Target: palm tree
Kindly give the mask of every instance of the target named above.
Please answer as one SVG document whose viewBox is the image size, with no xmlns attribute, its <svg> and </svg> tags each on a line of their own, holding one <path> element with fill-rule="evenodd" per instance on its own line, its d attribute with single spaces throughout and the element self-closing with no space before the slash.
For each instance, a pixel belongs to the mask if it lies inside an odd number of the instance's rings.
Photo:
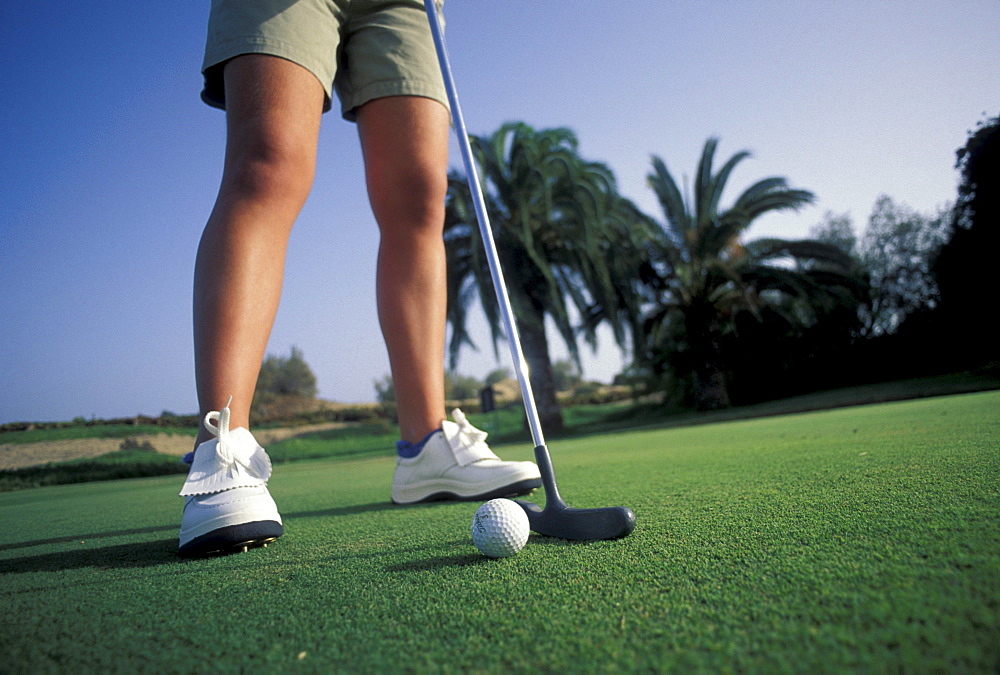
<svg viewBox="0 0 1000 675">
<path fill-rule="evenodd" d="M 645 319 L 646 363 L 655 376 L 672 374 L 687 400 L 702 410 L 730 406 L 724 354 L 719 343 L 739 312 L 747 311 L 759 315 L 762 308 L 785 315 L 793 324 L 803 321 L 814 303 L 847 301 L 844 289 L 852 289 L 856 280 L 854 260 L 835 247 L 821 242 L 763 239 L 743 244 L 740 238 L 758 217 L 772 211 L 797 210 L 815 200 L 810 191 L 790 188 L 784 178 L 770 176 L 745 189 L 727 209 L 720 206 L 723 192 L 734 168 L 750 154 L 744 150 L 734 155 L 715 173 L 712 165 L 719 139 L 709 138 L 705 143 L 694 182 L 694 198 L 685 198 L 663 161 L 654 155 L 648 180 L 661 205 L 666 220 L 660 229 L 653 272 L 646 280 L 656 298 Z"/>
<path fill-rule="evenodd" d="M 547 430 L 558 431 L 563 425 L 552 372 L 545 318 L 549 318 L 579 366 L 578 335 L 595 345 L 597 325 L 609 321 L 619 345 L 624 345 L 631 328 L 639 325 L 639 302 L 629 294 L 635 286 L 619 285 L 618 269 L 605 263 L 612 254 L 627 260 L 632 242 L 641 238 L 641 226 L 630 232 L 624 222 L 637 212 L 618 196 L 613 174 L 604 164 L 582 160 L 577 153 L 577 138 L 566 128 L 536 130 L 522 123 L 507 123 L 491 136 L 470 138 L 480 171 L 486 202 L 542 424 Z M 490 324 L 495 353 L 503 335 L 492 283 L 466 179 L 454 172 L 450 177 L 445 229 L 448 264 L 448 318 L 451 329 L 449 352 L 452 369 L 464 344 L 475 347 L 466 329 L 467 313 L 477 296 Z M 574 326 L 570 306 L 584 319 L 581 326 Z M 627 231 L 628 239 L 618 238 Z"/>
</svg>

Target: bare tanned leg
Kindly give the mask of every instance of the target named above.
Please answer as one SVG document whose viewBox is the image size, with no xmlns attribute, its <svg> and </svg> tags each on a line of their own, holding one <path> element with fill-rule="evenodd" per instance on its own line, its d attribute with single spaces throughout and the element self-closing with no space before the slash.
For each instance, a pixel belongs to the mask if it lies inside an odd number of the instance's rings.
<svg viewBox="0 0 1000 675">
<path fill-rule="evenodd" d="M 414 443 L 439 426 L 444 416 L 444 372 L 443 367 L 447 300 L 445 254 L 443 239 L 444 209 L 447 181 L 449 119 L 446 108 L 434 100 L 417 97 L 391 97 L 374 100 L 360 107 L 357 115 L 369 195 L 381 235 L 377 273 L 377 294 L 380 323 L 389 355 L 402 439 Z"/>
<path fill-rule="evenodd" d="M 218 197 L 201 239 L 196 264 L 193 307 L 197 392 L 202 413 L 223 408 L 231 395 L 231 426 L 249 428 L 249 411 L 254 389 L 280 298 L 288 236 L 312 185 L 324 91 L 312 73 L 284 59 L 261 55 L 246 55 L 234 59 L 226 65 L 227 141 L 224 172 Z M 203 428 L 198 443 L 211 437 Z"/>
</svg>

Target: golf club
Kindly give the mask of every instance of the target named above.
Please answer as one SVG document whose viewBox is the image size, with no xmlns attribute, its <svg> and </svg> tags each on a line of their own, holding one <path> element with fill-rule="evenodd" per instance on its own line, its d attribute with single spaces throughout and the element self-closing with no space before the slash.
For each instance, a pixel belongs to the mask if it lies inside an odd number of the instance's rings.
<svg viewBox="0 0 1000 675">
<path fill-rule="evenodd" d="M 635 526 L 635 514 L 627 507 L 611 507 L 580 509 L 568 507 L 559 494 L 555 479 L 549 452 L 546 446 L 514 318 L 493 236 L 477 171 L 460 106 L 444 41 L 442 28 L 434 0 L 425 0 L 425 5 L 451 109 L 451 114 L 457 136 L 499 306 L 534 445 L 534 453 L 541 475 L 547 503 L 543 509 L 531 502 L 515 500 L 526 512 L 532 530 L 539 534 L 573 540 L 600 540 L 620 538 L 632 532 Z"/>
</svg>

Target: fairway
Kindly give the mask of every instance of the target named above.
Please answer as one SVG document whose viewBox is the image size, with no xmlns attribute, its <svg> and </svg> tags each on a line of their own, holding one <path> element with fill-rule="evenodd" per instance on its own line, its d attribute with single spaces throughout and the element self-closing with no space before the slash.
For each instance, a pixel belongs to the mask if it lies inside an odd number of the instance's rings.
<svg viewBox="0 0 1000 675">
<path fill-rule="evenodd" d="M 400 508 L 389 504 L 392 457 L 312 460 L 277 466 L 269 487 L 285 519 L 286 535 L 268 548 L 205 561 L 175 557 L 181 506 L 179 476 L 48 487 L 0 494 L 1 643 L 5 672 L 138 670 L 197 671 L 564 671 L 625 670 L 839 672 L 846 670 L 995 672 L 1000 664 L 1000 392 L 991 392 L 673 429 L 653 429 L 561 440 L 550 444 L 562 494 L 573 507 L 628 505 L 637 515 L 637 530 L 624 540 L 584 544 L 533 536 L 516 557 L 490 561 L 474 550 L 468 530 L 478 503 L 445 503 Z M 501 447 L 505 459 L 529 459 L 530 446 Z"/>
</svg>

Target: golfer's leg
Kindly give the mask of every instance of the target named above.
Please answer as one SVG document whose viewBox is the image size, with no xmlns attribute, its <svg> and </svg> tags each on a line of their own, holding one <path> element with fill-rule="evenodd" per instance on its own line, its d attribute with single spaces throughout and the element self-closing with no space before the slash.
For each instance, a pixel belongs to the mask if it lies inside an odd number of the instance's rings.
<svg viewBox="0 0 1000 675">
<path fill-rule="evenodd" d="M 225 72 L 228 132 L 224 171 L 220 191 L 200 242 L 196 263 L 194 291 L 194 331 L 197 390 L 202 413 L 223 408 L 231 395 L 231 428 L 249 427 L 249 411 L 257 377 L 279 301 L 289 233 L 311 187 L 324 94 L 321 84 L 308 71 L 284 59 L 260 55 L 245 55 L 228 62 Z M 210 436 L 202 429 L 199 443 Z"/>
<path fill-rule="evenodd" d="M 358 108 L 357 119 L 365 161 L 368 191 L 381 236 L 377 272 L 377 296 L 380 323 L 389 355 L 402 440 L 416 442 L 439 427 L 444 417 L 444 378 L 443 365 L 447 300 L 445 251 L 443 242 L 444 204 L 447 188 L 448 112 L 440 103 L 426 98 L 401 96 L 376 99 Z"/>
</svg>

